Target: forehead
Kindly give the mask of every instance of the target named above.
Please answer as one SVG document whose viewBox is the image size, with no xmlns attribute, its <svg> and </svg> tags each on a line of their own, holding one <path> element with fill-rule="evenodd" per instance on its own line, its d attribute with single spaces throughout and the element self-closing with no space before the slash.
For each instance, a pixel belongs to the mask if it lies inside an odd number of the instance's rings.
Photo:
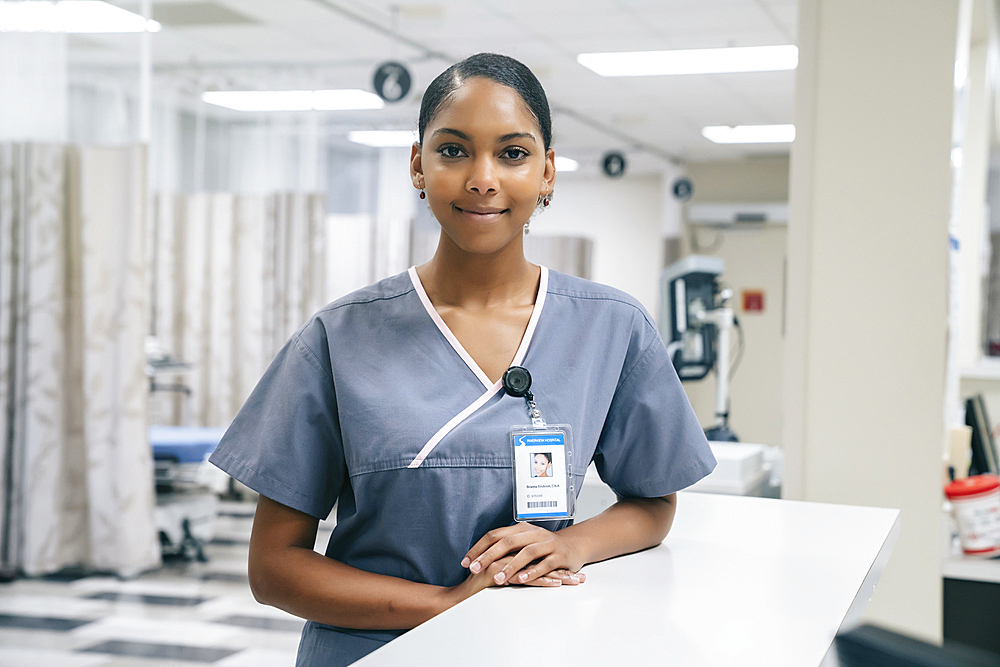
<svg viewBox="0 0 1000 667">
<path fill-rule="evenodd" d="M 516 132 L 533 132 L 539 139 L 541 130 L 537 120 L 525 101 L 515 89 L 486 78 L 474 77 L 462 82 L 442 103 L 428 123 L 428 129 L 445 127 L 455 129 L 471 130 L 468 134 L 501 135 Z"/>
</svg>

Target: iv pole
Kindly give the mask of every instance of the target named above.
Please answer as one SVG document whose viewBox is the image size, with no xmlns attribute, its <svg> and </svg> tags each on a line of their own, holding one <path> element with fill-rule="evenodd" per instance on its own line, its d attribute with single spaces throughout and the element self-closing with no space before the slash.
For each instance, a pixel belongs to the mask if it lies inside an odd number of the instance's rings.
<svg viewBox="0 0 1000 667">
<path fill-rule="evenodd" d="M 734 311 L 727 305 L 732 296 L 732 290 L 726 288 L 720 292 L 720 307 L 707 311 L 702 307 L 692 313 L 692 319 L 700 323 L 714 324 L 718 333 L 716 369 L 717 380 L 716 395 L 716 425 L 706 430 L 706 436 L 711 441 L 726 441 L 735 442 L 739 439 L 728 426 L 729 406 L 730 343 L 735 320 Z"/>
</svg>

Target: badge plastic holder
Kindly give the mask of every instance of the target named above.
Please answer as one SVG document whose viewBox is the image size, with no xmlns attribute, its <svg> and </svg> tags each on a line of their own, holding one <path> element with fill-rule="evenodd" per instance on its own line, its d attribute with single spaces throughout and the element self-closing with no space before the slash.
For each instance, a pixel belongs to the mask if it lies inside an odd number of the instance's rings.
<svg viewBox="0 0 1000 667">
<path fill-rule="evenodd" d="M 572 428 L 567 424 L 546 425 L 511 426 L 510 433 L 513 466 L 514 516 L 516 522 L 556 521 L 574 519 L 576 498 L 572 465 Z"/>
</svg>

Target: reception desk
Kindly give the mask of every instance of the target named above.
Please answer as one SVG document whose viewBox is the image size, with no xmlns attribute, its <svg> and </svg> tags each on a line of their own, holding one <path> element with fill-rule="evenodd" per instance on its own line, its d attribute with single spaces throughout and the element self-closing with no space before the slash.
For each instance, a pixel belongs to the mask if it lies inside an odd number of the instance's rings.
<svg viewBox="0 0 1000 667">
<path fill-rule="evenodd" d="M 356 663 L 362 667 L 426 664 L 457 667 L 529 664 L 552 666 L 672 665 L 707 666 L 757 665 L 807 667 L 821 665 L 838 630 L 858 622 L 899 536 L 899 511 L 746 497 L 680 493 L 676 521 L 665 543 L 643 552 L 586 566 L 586 584 L 553 589 L 508 587 L 488 589 L 422 625 Z"/>
</svg>

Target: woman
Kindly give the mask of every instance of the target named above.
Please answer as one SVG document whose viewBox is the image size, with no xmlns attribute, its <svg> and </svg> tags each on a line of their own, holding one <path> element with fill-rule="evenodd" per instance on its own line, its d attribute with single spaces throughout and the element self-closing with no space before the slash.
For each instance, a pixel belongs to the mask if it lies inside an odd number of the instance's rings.
<svg viewBox="0 0 1000 667">
<path fill-rule="evenodd" d="M 443 229 L 432 261 L 342 298 L 318 312 L 280 351 L 210 460 L 260 493 L 251 539 L 248 573 L 256 600 L 307 619 L 299 648 L 298 665 L 347 665 L 402 633 L 487 587 L 511 583 L 536 586 L 578 585 L 586 579 L 578 570 L 589 563 L 659 544 L 673 523 L 677 492 L 709 473 L 716 464 L 650 318 L 634 299 L 616 290 L 554 272 L 525 261 L 522 234 L 534 212 L 549 204 L 556 175 L 548 104 L 539 82 L 523 64 L 504 56 L 480 53 L 450 68 L 431 83 L 423 97 L 411 164 L 411 179 Z M 528 424 L 524 400 L 504 394 L 500 378 L 511 365 L 525 366 L 533 376 L 532 391 L 548 422 L 571 424 L 575 440 L 571 460 L 576 490 L 590 461 L 621 499 L 602 514 L 584 522 L 513 523 L 509 428 Z M 324 555 L 313 551 L 318 522 L 337 504 L 337 524 Z"/>
<path fill-rule="evenodd" d="M 551 477 L 551 455 L 544 453 L 536 453 L 533 458 L 533 477 Z"/>
</svg>

